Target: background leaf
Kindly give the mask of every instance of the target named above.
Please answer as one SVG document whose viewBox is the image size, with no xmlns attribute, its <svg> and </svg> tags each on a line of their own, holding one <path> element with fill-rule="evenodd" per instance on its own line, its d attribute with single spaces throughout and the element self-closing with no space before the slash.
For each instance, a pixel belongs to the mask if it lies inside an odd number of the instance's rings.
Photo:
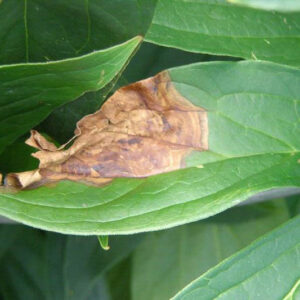
<svg viewBox="0 0 300 300">
<path fill-rule="evenodd" d="M 141 236 L 111 238 L 111 251 L 104 251 L 100 248 L 99 243 L 96 238 L 81 238 L 48 233 L 22 227 L 18 225 L 1 225 L 2 228 L 7 231 L 18 233 L 18 239 L 8 246 L 9 251 L 6 251 L 0 262 L 0 277 L 1 281 L 0 290 L 0 297 L 5 300 L 12 299 L 78 299 L 82 300 L 87 299 L 110 299 L 110 292 L 104 274 L 108 270 L 128 256 L 140 241 Z M 0 233 L 1 240 L 0 244 L 5 244 L 8 238 Z"/>
<path fill-rule="evenodd" d="M 110 1 L 100 0 L 75 0 L 71 2 L 67 0 L 54 0 L 47 2 L 40 0 L 29 0 L 23 1 L 12 0 L 0 2 L 0 64 L 4 64 L 24 62 L 39 62 L 57 60 L 79 56 L 93 51 L 107 48 L 123 42 L 138 35 L 144 35 L 151 21 L 156 1 L 152 0 L 143 1 L 133 0 L 116 0 Z"/>
<path fill-rule="evenodd" d="M 38 167 L 38 162 L 35 158 L 31 156 L 31 153 L 35 152 L 34 148 L 31 147 L 25 144 L 25 139 L 29 138 L 29 135 L 24 138 L 19 139 L 10 145 L 6 147 L 2 153 L 0 153 L 0 171 L 3 175 L 12 172 L 20 172 L 34 169 Z"/>
<path fill-rule="evenodd" d="M 131 269 L 132 267 L 131 256 L 122 261 L 107 272 L 107 276 L 106 277 L 108 281 L 109 288 L 112 300 L 120 300 L 118 299 L 127 300 L 132 299 L 131 296 L 130 286 L 131 280 Z"/>
<path fill-rule="evenodd" d="M 229 0 L 227 1 L 236 4 L 238 4 L 247 6 L 257 8 L 269 10 L 274 10 L 291 12 L 294 11 L 300 11 L 300 1 L 298 0 Z"/>
<path fill-rule="evenodd" d="M 152 23 L 146 36 L 146 40 L 153 43 L 170 47 L 175 47 L 188 51 L 240 57 L 248 59 L 258 59 L 272 61 L 296 66 L 300 66 L 300 53 L 294 49 L 299 49 L 300 45 L 300 37 L 299 33 L 300 23 L 300 12 L 288 13 L 265 11 L 228 4 L 225 0 L 191 0 L 187 1 L 181 0 L 158 0 Z"/>
<path fill-rule="evenodd" d="M 223 260 L 249 244 L 256 238 L 288 220 L 289 216 L 288 210 L 285 201 L 281 199 L 265 203 L 234 208 L 206 220 L 155 233 L 149 233 L 145 239 L 138 247 L 133 254 L 132 287 L 132 299 L 155 300 L 159 300 L 170 299 L 179 290 L 203 273 Z M 196 299 L 207 299 L 202 297 Z"/>
<path fill-rule="evenodd" d="M 77 58 L 48 63 L 24 64 L 4 66 L 0 66 L 0 90 L 2 95 L 0 99 L 0 106 L 1 110 L 0 117 L 0 152 L 7 145 L 14 141 L 17 137 L 23 134 L 43 120 L 53 109 L 67 102 L 75 99 L 87 91 L 93 91 L 101 89 L 113 79 L 122 69 L 138 45 L 141 39 L 139 36 L 127 42 L 114 47 Z"/>
<path fill-rule="evenodd" d="M 209 136 L 209 151 L 192 153 L 187 159 L 187 167 L 178 171 L 158 175 L 143 179 L 120 178 L 101 188 L 66 181 L 58 183 L 55 187 L 44 186 L 36 189 L 7 194 L 3 191 L 0 195 L 0 211 L 2 215 L 32 226 L 65 233 L 106 235 L 115 234 L 123 234 L 167 228 L 208 217 L 235 205 L 253 195 L 261 191 L 273 188 L 299 186 L 300 168 L 299 138 L 300 130 L 299 114 L 300 74 L 299 70 L 270 63 L 254 62 L 220 62 L 214 63 L 196 64 L 170 70 L 171 79 L 180 93 L 195 104 L 208 110 Z"/>
<path fill-rule="evenodd" d="M 9 226 L 0 225 L 0 241 L 1 239 L 0 248 L 0 262 L 2 258 L 2 257 L 5 253 L 10 247 L 22 231 L 20 227 L 20 226 L 11 225 Z"/>
<path fill-rule="evenodd" d="M 299 297 L 300 259 L 300 215 L 272 232 L 259 239 L 249 246 L 210 270 L 197 279 L 176 295 L 173 299 L 183 299 L 187 300 L 192 299 L 241 299 L 245 298 L 254 299 L 295 299 L 296 293 Z"/>
</svg>

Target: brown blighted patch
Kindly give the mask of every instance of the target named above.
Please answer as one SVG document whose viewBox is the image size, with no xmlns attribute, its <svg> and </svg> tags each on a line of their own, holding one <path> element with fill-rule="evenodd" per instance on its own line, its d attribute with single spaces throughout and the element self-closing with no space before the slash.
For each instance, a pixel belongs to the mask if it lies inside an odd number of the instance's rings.
<svg viewBox="0 0 300 300">
<path fill-rule="evenodd" d="M 178 169 L 184 167 L 184 157 L 193 150 L 204 151 L 208 149 L 208 133 L 207 114 L 205 110 L 192 104 L 175 90 L 167 73 L 163 72 L 154 77 L 129 85 L 120 89 L 112 95 L 99 111 L 85 117 L 78 122 L 75 132 L 74 143 L 68 149 L 65 145 L 59 148 L 49 142 L 36 131 L 31 131 L 31 136 L 26 143 L 40 150 L 32 155 L 40 160 L 39 169 L 28 172 L 9 174 L 6 179 L 6 184 L 20 188 L 35 187 L 48 182 L 54 182 L 65 179 L 101 185 L 105 184 L 115 177 L 145 177 Z"/>
</svg>

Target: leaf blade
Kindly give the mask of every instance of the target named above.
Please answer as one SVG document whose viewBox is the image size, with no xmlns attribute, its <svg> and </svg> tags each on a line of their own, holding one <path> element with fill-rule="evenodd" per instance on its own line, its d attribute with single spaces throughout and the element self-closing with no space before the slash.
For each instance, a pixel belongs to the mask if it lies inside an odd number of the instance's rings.
<svg viewBox="0 0 300 300">
<path fill-rule="evenodd" d="M 0 105 L 1 106 L 0 151 L 7 145 L 12 142 L 18 137 L 36 125 L 45 118 L 56 107 L 73 100 L 82 94 L 87 91 L 99 90 L 111 81 L 123 67 L 141 40 L 139 36 L 123 44 L 105 50 L 101 50 L 81 57 L 46 63 L 36 63 L 0 66 L 0 77 L 1 75 L 0 88 L 3 93 Z"/>
<path fill-rule="evenodd" d="M 299 267 L 300 261 L 299 257 L 300 237 L 299 231 L 300 225 L 300 217 L 296 217 L 282 226 L 256 241 L 248 247 L 224 261 L 201 276 L 180 292 L 172 299 L 194 299 L 201 294 L 201 297 L 207 297 L 204 299 L 212 299 L 216 297 L 220 299 L 229 299 L 238 295 L 247 295 L 247 297 L 259 299 L 273 298 L 280 298 L 285 296 L 291 292 L 295 287 L 295 283 L 299 278 Z M 265 289 L 264 282 L 270 286 L 273 288 Z M 219 292 L 213 289 L 219 284 Z M 255 285 L 255 289 L 251 288 L 251 281 Z M 239 272 L 239 277 L 237 271 L 242 268 L 244 272 Z M 283 276 L 279 276 L 279 270 Z M 219 282 L 222 277 L 222 284 Z M 258 280 L 262 285 L 257 284 Z M 275 284 L 279 280 L 280 284 Z M 212 287 L 207 287 L 209 283 Z M 242 285 L 244 282 L 244 289 Z"/>
<path fill-rule="evenodd" d="M 289 214 L 283 198 L 270 202 L 233 208 L 209 219 L 163 231 L 147 234 L 144 240 L 137 248 L 133 254 L 132 287 L 133 300 L 141 299 L 150 300 L 169 299 L 180 290 L 193 280 L 226 258 L 232 255 L 239 250 L 248 245 L 256 239 L 289 219 Z"/>
<path fill-rule="evenodd" d="M 299 11 L 300 9 L 300 1 L 296 0 L 296 1 L 285 0 L 281 1 L 277 0 L 266 1 L 248 0 L 229 0 L 227 1 L 236 4 L 238 4 L 247 6 L 257 8 L 269 10 L 275 10 L 287 12 Z"/>
<path fill-rule="evenodd" d="M 209 1 L 207 0 L 196 1 L 170 0 L 166 1 L 160 0 L 157 4 L 152 23 L 145 37 L 146 41 L 165 46 L 178 48 L 186 51 L 197 52 L 220 55 L 226 55 L 248 59 L 261 60 L 267 60 L 296 66 L 300 66 L 300 58 L 298 54 L 295 54 L 294 49 L 298 49 L 300 45 L 299 34 L 299 13 L 286 14 L 255 10 L 250 8 L 231 5 L 222 0 Z"/>
<path fill-rule="evenodd" d="M 229 62 L 196 64 L 170 70 L 173 84 L 182 95 L 196 105 L 205 108 L 208 112 L 209 136 L 209 151 L 196 152 L 187 157 L 185 169 L 141 179 L 127 178 L 120 178 L 101 188 L 94 187 L 72 182 L 61 182 L 54 187 L 43 187 L 14 194 L 0 193 L 0 211 L 3 215 L 27 224 L 55 231 L 78 234 L 91 234 L 100 235 L 123 234 L 162 229 L 209 217 L 230 207 L 261 191 L 282 187 L 292 186 L 299 187 L 300 170 L 298 160 L 300 159 L 299 142 L 300 120 L 298 116 L 300 107 L 298 102 L 300 74 L 299 70 L 270 63 L 250 62 L 228 63 Z M 228 108 L 233 111 L 230 116 L 233 122 L 218 116 L 220 112 L 228 112 Z M 226 101 L 219 104 L 216 98 L 226 96 Z M 285 117 L 285 124 L 280 121 L 283 113 Z M 233 86 L 232 79 L 237 83 Z M 246 93 L 245 98 L 241 92 Z M 247 109 L 243 110 L 245 104 Z"/>
</svg>

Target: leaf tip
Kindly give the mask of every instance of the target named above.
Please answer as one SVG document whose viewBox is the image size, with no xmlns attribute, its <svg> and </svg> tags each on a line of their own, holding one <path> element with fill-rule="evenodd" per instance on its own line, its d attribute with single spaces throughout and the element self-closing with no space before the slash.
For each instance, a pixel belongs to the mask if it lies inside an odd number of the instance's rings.
<svg viewBox="0 0 300 300">
<path fill-rule="evenodd" d="M 98 240 L 102 249 L 106 251 L 110 250 L 109 241 L 109 237 L 107 236 L 98 236 Z"/>
</svg>

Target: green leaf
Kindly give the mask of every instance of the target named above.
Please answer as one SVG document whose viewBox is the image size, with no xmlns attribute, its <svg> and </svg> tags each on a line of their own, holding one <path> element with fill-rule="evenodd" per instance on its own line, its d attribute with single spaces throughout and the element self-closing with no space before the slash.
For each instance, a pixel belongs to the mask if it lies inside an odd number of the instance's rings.
<svg viewBox="0 0 300 300">
<path fill-rule="evenodd" d="M 296 66 L 300 66 L 300 58 L 299 51 L 295 50 L 300 48 L 300 13 L 284 13 L 268 11 L 262 11 L 244 7 L 229 4 L 224 0 L 158 0 L 152 23 L 146 36 L 146 40 L 153 43 L 170 47 L 175 47 L 188 51 L 240 57 L 248 59 L 258 59 L 272 61 Z"/>
<path fill-rule="evenodd" d="M 289 206 L 290 213 L 292 217 L 297 216 L 299 213 L 300 215 L 300 199 L 299 195 L 289 197 L 286 201 L 287 201 L 288 208 Z"/>
<path fill-rule="evenodd" d="M 0 88 L 1 92 L 0 105 L 0 152 L 7 145 L 11 143 L 19 136 L 23 134 L 47 117 L 54 108 L 73 100 L 88 91 L 95 91 L 102 88 L 106 85 L 120 72 L 136 48 L 141 40 L 139 36 L 123 44 L 108 49 L 95 52 L 81 57 L 54 62 L 10 65 L 0 66 Z"/>
<path fill-rule="evenodd" d="M 243 5 L 256 8 L 270 10 L 274 10 L 290 12 L 295 11 L 299 11 L 300 9 L 300 1 L 298 0 L 226 0 L 231 3 Z"/>
<path fill-rule="evenodd" d="M 195 299 L 246 299 L 295 299 L 299 296 L 300 274 L 300 216 L 286 223 L 282 226 L 254 242 L 253 244 L 234 255 L 217 266 L 211 269 L 193 282 L 171 299 L 182 299 L 186 300 Z"/>
<path fill-rule="evenodd" d="M 65 233 L 102 235 L 123 234 L 167 228 L 209 217 L 237 204 L 260 191 L 283 187 L 300 187 L 300 177 L 300 117 L 300 70 L 271 63 L 257 62 L 217 62 L 196 64 L 169 70 L 173 84 L 181 94 L 196 105 L 208 110 L 209 138 L 209 151 L 191 153 L 186 159 L 186 168 L 176 171 L 141 179 L 127 178 L 120 178 L 101 188 L 68 181 L 58 183 L 55 187 L 45 186 L 36 189 L 10 193 L 0 192 L 0 213 L 7 217 L 32 226 Z"/>
<path fill-rule="evenodd" d="M 48 300 L 57 299 L 65 300 L 70 299 L 78 299 L 82 300 L 91 299 L 109 299 L 109 291 L 104 277 L 104 273 L 109 270 L 129 255 L 130 252 L 136 247 L 142 236 L 123 237 L 115 238 L 113 236 L 111 240 L 112 248 L 110 252 L 99 251 L 99 243 L 95 238 L 75 237 L 42 232 L 30 229 L 23 230 L 22 233 L 5 254 L 1 260 L 0 269 L 0 297 L 4 299 L 44 299 Z M 1 240 L 0 244 L 5 243 L 7 237 L 0 235 Z"/>
<path fill-rule="evenodd" d="M 173 229 L 155 233 L 150 233 L 134 252 L 133 259 L 132 282 L 132 299 L 155 300 L 168 299 L 190 282 L 209 269 L 250 243 L 261 235 L 265 233 L 288 220 L 289 216 L 288 210 L 284 200 L 277 200 L 264 203 L 234 208 L 230 210 L 204 221 L 178 227 Z M 199 297 L 198 299 L 207 299 Z"/>
<path fill-rule="evenodd" d="M 18 236 L 19 236 L 22 231 L 22 226 L 18 225 L 7 225 L 1 224 L 0 227 L 0 265 L 2 257 L 5 253 L 10 247 Z"/>
<path fill-rule="evenodd" d="M 132 264 L 131 260 L 131 256 L 130 256 L 115 266 L 106 273 L 106 276 L 109 287 L 111 298 L 111 300 L 130 300 L 132 299 L 130 290 L 131 280 L 131 268 Z"/>
<path fill-rule="evenodd" d="M 114 85 L 116 80 L 122 72 L 122 70 L 112 81 L 99 91 L 93 92 L 88 92 L 81 96 L 75 100 L 67 103 L 61 106 L 56 108 L 42 123 L 38 125 L 37 129 L 40 131 L 45 132 L 56 140 L 61 144 L 64 144 L 74 136 L 74 131 L 76 127 L 76 123 L 86 115 L 93 113 L 99 109 L 106 99 L 107 95 Z"/>
<path fill-rule="evenodd" d="M 88 0 L 54 0 L 47 2 L 41 0 L 27 1 L 11 0 L 0 3 L 0 64 L 24 62 L 39 62 L 64 59 L 77 56 L 116 45 L 138 35 L 144 35 L 148 28 L 153 15 L 156 0 L 139 1 L 135 0 L 114 0 L 108 1 Z M 76 122 L 85 115 L 92 113 L 100 107 L 113 84 L 109 84 L 104 90 L 87 93 L 75 100 L 55 109 L 44 122 L 40 128 L 61 143 L 65 143 L 73 134 Z"/>
<path fill-rule="evenodd" d="M 109 237 L 107 236 L 98 236 L 98 238 L 100 245 L 101 246 L 103 250 L 108 250 L 110 249 L 109 242 Z"/>
<path fill-rule="evenodd" d="M 20 138 L 10 145 L 6 147 L 2 153 L 0 153 L 0 173 L 5 174 L 12 172 L 21 172 L 30 170 L 34 169 L 38 167 L 38 161 L 30 155 L 35 151 L 35 149 L 25 144 L 25 138 Z"/>
<path fill-rule="evenodd" d="M 116 45 L 138 35 L 144 35 L 148 28 L 151 21 L 156 0 L 139 1 L 135 0 L 113 0 L 109 1 L 89 0 L 52 0 L 48 2 L 41 0 L 28 0 L 22 1 L 16 0 L 0 1 L 0 64 L 27 62 L 38 62 L 63 59 L 77 56 Z"/>
<path fill-rule="evenodd" d="M 120 87 L 147 78 L 156 74 L 166 69 L 199 62 L 209 60 L 213 57 L 208 56 L 210 55 L 182 51 L 178 49 L 165 47 L 145 42 L 144 42 L 138 50 L 122 74 L 119 81 L 114 88 L 115 91 L 117 87 Z"/>
</svg>

